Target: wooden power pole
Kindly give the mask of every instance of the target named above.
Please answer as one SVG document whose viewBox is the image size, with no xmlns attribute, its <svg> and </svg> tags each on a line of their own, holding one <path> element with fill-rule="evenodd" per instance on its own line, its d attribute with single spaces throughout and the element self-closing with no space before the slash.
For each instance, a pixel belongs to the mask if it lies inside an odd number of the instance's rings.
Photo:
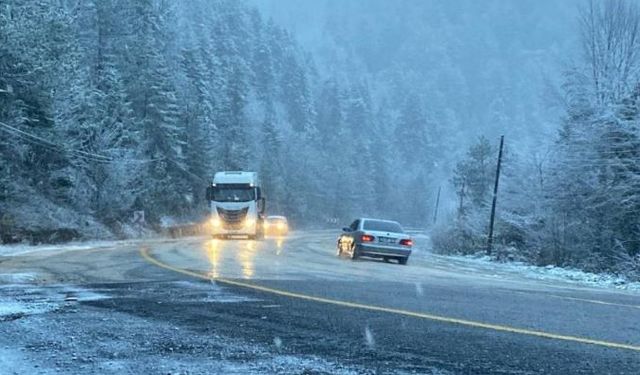
<svg viewBox="0 0 640 375">
<path fill-rule="evenodd" d="M 462 218 L 463 209 L 464 197 L 465 185 L 466 181 L 467 180 L 463 179 L 461 188 L 460 193 L 460 200 L 458 214 L 458 220 L 461 220 Z"/>
<path fill-rule="evenodd" d="M 439 186 L 434 212 L 433 221 L 434 225 L 435 224 L 437 220 L 437 217 L 439 205 L 441 190 L 441 186 Z"/>
<path fill-rule="evenodd" d="M 487 246 L 487 254 L 490 255 L 492 251 L 493 237 L 494 226 L 496 205 L 498 189 L 500 174 L 503 151 L 504 139 L 504 135 L 502 135 L 500 139 L 500 145 L 498 158 L 496 172 L 491 211 L 489 229 L 488 239 Z"/>
</svg>

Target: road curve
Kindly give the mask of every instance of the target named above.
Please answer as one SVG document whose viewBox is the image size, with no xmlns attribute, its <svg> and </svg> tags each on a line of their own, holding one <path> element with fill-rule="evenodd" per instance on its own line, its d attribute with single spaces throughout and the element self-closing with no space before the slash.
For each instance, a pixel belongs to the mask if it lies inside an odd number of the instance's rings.
<svg viewBox="0 0 640 375">
<path fill-rule="evenodd" d="M 209 335 L 261 348 L 265 351 L 287 356 L 286 366 L 254 358 L 255 366 L 243 353 L 233 366 L 248 365 L 240 372 L 331 373 L 449 373 L 476 374 L 597 373 L 640 374 L 640 303 L 637 294 L 532 280 L 516 274 L 487 272 L 428 254 L 418 240 L 416 251 L 407 266 L 368 260 L 352 261 L 335 256 L 335 233 L 331 231 L 294 232 L 287 240 L 269 239 L 262 241 L 223 241 L 204 238 L 153 241 L 87 251 L 63 251 L 56 253 L 36 253 L 10 259 L 0 259 L 1 269 L 38 275 L 37 283 L 44 285 L 73 285 L 99 291 L 110 298 L 78 303 L 78 310 L 88 309 L 95 313 L 154 318 L 154 327 L 178 326 L 197 334 L 173 341 L 209 340 Z M 187 353 L 204 362 L 191 368 L 191 373 L 215 371 L 221 360 L 207 362 L 199 353 Z M 127 357 L 127 369 L 156 369 L 148 357 Z M 105 370 L 104 359 L 96 359 L 86 370 Z M 206 292 L 207 288 L 216 288 L 216 298 L 191 298 Z M 78 370 L 72 363 L 61 371 Z M 20 330 L 14 326 L 8 334 L 18 335 Z M 0 322 L 0 330 L 6 328 L 7 322 Z M 235 372 L 220 366 L 219 371 Z"/>
</svg>

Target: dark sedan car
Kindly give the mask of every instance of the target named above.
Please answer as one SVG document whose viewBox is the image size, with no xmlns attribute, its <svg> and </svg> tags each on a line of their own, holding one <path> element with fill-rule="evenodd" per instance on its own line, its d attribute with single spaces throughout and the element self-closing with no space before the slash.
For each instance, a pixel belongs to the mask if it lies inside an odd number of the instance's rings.
<svg viewBox="0 0 640 375">
<path fill-rule="evenodd" d="M 338 239 L 337 248 L 337 255 L 341 256 L 344 254 L 348 255 L 352 260 L 362 256 L 384 259 L 386 261 L 393 259 L 397 260 L 399 264 L 406 264 L 410 255 L 413 244 L 413 240 L 405 233 L 400 224 L 394 221 L 362 218 L 356 220 L 348 227 L 343 228 L 343 232 Z"/>
</svg>

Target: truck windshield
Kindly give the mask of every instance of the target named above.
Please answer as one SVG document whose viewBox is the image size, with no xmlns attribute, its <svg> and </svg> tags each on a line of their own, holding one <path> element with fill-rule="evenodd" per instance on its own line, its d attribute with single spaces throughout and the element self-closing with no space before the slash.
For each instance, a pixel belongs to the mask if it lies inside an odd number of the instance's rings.
<svg viewBox="0 0 640 375">
<path fill-rule="evenodd" d="M 214 189 L 213 196 L 213 201 L 224 202 L 242 202 L 251 201 L 255 200 L 255 189 L 251 188 L 229 188 L 219 187 Z"/>
</svg>

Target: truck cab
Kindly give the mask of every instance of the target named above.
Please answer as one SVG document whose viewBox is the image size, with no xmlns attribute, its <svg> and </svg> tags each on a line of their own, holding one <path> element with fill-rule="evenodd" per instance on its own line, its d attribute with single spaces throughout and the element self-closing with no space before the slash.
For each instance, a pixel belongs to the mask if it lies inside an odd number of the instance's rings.
<svg viewBox="0 0 640 375">
<path fill-rule="evenodd" d="M 262 194 L 257 172 L 233 171 L 224 171 L 215 173 L 211 186 L 207 187 L 206 195 L 210 209 L 210 226 L 212 235 L 216 238 L 245 237 L 250 239 L 263 238 L 263 225 L 265 206 L 265 199 Z"/>
</svg>

